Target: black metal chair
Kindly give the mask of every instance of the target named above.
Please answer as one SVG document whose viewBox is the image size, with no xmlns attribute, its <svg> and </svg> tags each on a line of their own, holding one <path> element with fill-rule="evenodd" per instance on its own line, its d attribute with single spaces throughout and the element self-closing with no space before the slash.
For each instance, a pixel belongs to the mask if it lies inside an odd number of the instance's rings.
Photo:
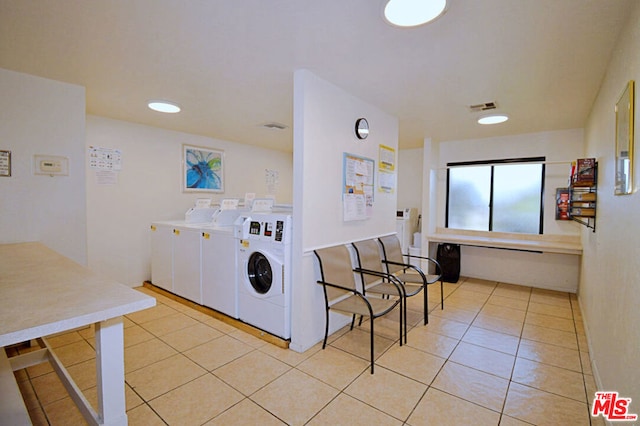
<svg viewBox="0 0 640 426">
<path fill-rule="evenodd" d="M 424 273 L 421 268 L 410 264 L 406 262 L 402 253 L 400 243 L 396 235 L 392 235 L 379 238 L 382 250 L 382 262 L 386 265 L 387 273 L 395 276 L 403 284 L 406 297 L 412 297 L 424 290 L 424 325 L 428 324 L 428 295 L 427 286 L 440 281 L 441 293 L 441 309 L 443 309 L 444 303 L 442 273 L 442 269 L 440 265 L 436 260 L 426 257 L 412 255 L 411 257 L 425 260 L 435 267 L 435 274 Z"/>
<path fill-rule="evenodd" d="M 372 293 L 380 295 L 383 297 L 400 297 L 401 325 L 404 323 L 404 329 L 405 343 L 407 339 L 406 306 L 406 295 L 402 283 L 395 276 L 390 275 L 386 272 L 380 257 L 380 244 L 374 239 L 369 239 L 352 243 L 356 256 L 358 264 L 354 271 L 360 273 L 363 289 L 363 293 Z"/>
<path fill-rule="evenodd" d="M 317 282 L 323 286 L 326 312 L 325 334 L 323 344 L 325 350 L 328 336 L 330 311 L 332 310 L 352 316 L 351 329 L 353 329 L 356 315 L 367 316 L 370 320 L 370 338 L 371 374 L 374 374 L 374 320 L 388 313 L 400 304 L 401 298 L 387 299 L 368 297 L 357 288 L 354 272 L 349 251 L 346 246 L 340 245 L 327 248 L 314 250 L 315 255 L 319 262 L 320 278 Z M 400 310 L 400 345 L 402 345 L 402 310 Z"/>
</svg>

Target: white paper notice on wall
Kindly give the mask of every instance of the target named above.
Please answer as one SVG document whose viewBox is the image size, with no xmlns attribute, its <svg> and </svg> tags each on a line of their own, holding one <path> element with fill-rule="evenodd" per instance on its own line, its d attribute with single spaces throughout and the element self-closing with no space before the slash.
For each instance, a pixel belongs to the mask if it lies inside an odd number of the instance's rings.
<svg viewBox="0 0 640 426">
<path fill-rule="evenodd" d="M 393 193 L 396 187 L 395 172 L 396 167 L 395 160 L 395 149 L 384 145 L 379 145 L 378 180 L 378 192 Z"/>
<path fill-rule="evenodd" d="M 108 170 L 96 170 L 95 174 L 96 178 L 96 183 L 99 185 L 116 185 L 118 182 L 118 175 L 116 172 Z"/>
<path fill-rule="evenodd" d="M 363 220 L 367 219 L 367 214 L 366 199 L 364 194 L 343 194 L 343 220 L 348 221 Z"/>
<path fill-rule="evenodd" d="M 279 171 L 270 169 L 265 169 L 265 182 L 268 194 L 276 194 L 279 186 Z"/>
<path fill-rule="evenodd" d="M 378 188 L 379 192 L 392 193 L 394 192 L 396 186 L 395 177 L 396 176 L 394 173 L 390 173 L 383 171 L 379 171 L 378 176 Z"/>
<path fill-rule="evenodd" d="M 0 153 L 0 176 L 4 176 L 6 177 L 11 176 L 11 151 L 1 150 Z"/>
<path fill-rule="evenodd" d="M 89 158 L 89 165 L 90 169 L 99 170 L 122 171 L 122 151 L 118 149 L 96 147 L 90 146 L 88 150 Z"/>
</svg>

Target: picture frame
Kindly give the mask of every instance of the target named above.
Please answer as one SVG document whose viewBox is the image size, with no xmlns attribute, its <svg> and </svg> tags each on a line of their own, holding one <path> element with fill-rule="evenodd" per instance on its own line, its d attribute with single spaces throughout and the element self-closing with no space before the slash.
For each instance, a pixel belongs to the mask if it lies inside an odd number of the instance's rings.
<svg viewBox="0 0 640 426">
<path fill-rule="evenodd" d="M 0 177 L 11 177 L 11 151 L 7 150 L 0 150 Z"/>
<path fill-rule="evenodd" d="M 183 147 L 183 192 L 197 192 L 220 193 L 224 193 L 224 151 L 205 147 L 194 146 L 185 144 Z"/>
<path fill-rule="evenodd" d="M 615 108 L 616 119 L 615 124 L 615 180 L 614 195 L 627 195 L 633 193 L 633 167 L 634 129 L 634 81 L 630 80 L 616 103 Z"/>
</svg>

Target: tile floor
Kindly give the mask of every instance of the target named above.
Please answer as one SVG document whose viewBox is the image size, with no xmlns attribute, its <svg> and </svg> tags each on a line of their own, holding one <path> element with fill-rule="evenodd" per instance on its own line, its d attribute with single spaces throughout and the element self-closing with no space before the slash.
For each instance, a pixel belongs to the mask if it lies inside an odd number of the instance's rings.
<svg viewBox="0 0 640 426">
<path fill-rule="evenodd" d="M 575 295 L 463 278 L 458 284 L 445 284 L 445 310 L 433 303 L 428 326 L 421 325 L 421 297 L 410 298 L 408 345 L 397 345 L 397 312 L 377 320 L 375 375 L 369 373 L 367 328 L 338 331 L 324 351 L 319 344 L 302 354 L 274 346 L 211 317 L 144 288 L 138 290 L 157 296 L 158 306 L 125 317 L 125 353 L 126 399 L 129 425 L 428 425 L 575 425 L 604 424 L 600 418 L 590 419 L 589 408 L 595 389 L 580 311 Z M 48 363 L 15 372 L 35 425 L 79 425 L 85 423 Z M 58 355 L 90 401 L 96 401 L 93 331 L 87 328 L 49 338 Z M 439 301 L 439 285 L 430 287 L 430 300 Z"/>
</svg>

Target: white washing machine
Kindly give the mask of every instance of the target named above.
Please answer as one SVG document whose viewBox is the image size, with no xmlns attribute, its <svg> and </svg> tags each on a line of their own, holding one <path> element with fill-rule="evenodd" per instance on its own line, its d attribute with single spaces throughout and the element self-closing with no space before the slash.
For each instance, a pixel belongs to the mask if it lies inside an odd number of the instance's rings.
<svg viewBox="0 0 640 426">
<path fill-rule="evenodd" d="M 202 304 L 225 314 L 235 319 L 238 319 L 237 294 L 237 251 L 233 225 L 235 220 L 243 211 L 235 209 L 233 210 L 221 210 L 214 214 L 214 220 L 210 226 L 202 228 Z"/>
<path fill-rule="evenodd" d="M 201 245 L 200 241 L 201 237 L 200 225 L 195 224 L 174 225 L 173 248 L 173 292 L 178 295 L 199 304 L 202 304 L 201 272 Z"/>
<path fill-rule="evenodd" d="M 291 311 L 290 307 L 291 289 L 291 216 L 283 213 L 252 213 L 237 222 L 236 232 L 238 248 L 238 316 L 240 320 L 286 340 L 291 337 Z"/>
<path fill-rule="evenodd" d="M 151 231 L 151 282 L 155 285 L 173 293 L 173 237 L 174 226 L 180 222 L 174 221 L 163 221 L 161 222 L 153 222 L 150 227 Z"/>
</svg>

